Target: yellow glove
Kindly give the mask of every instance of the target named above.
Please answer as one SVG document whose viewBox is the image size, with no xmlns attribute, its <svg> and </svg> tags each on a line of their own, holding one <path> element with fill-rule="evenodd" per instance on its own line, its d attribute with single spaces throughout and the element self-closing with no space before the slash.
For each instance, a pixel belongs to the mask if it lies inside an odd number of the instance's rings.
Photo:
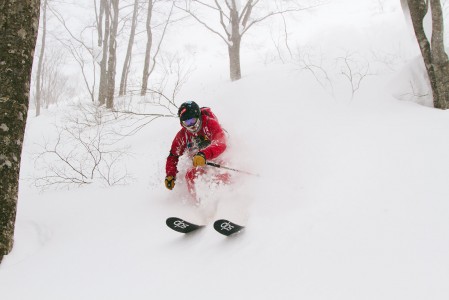
<svg viewBox="0 0 449 300">
<path fill-rule="evenodd" d="M 205 166 L 206 164 L 206 160 L 204 154 L 202 152 L 198 152 L 193 158 L 193 165 L 194 167 Z"/>
<path fill-rule="evenodd" d="M 165 181 L 165 185 L 167 189 L 172 190 L 174 188 L 175 184 L 175 178 L 172 176 L 166 176 Z"/>
</svg>

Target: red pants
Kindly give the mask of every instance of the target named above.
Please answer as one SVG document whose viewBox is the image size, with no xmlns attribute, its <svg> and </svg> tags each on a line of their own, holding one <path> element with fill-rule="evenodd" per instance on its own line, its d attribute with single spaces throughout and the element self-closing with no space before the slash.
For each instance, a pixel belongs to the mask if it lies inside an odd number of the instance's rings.
<svg viewBox="0 0 449 300">
<path fill-rule="evenodd" d="M 188 189 L 188 190 L 192 196 L 196 198 L 195 181 L 200 175 L 203 175 L 207 173 L 205 169 L 200 167 L 195 167 L 188 170 L 187 171 L 185 176 Z M 221 173 L 223 174 L 219 174 L 213 175 L 212 180 L 213 182 L 220 183 L 229 184 L 231 178 L 230 174 L 226 173 Z"/>
</svg>

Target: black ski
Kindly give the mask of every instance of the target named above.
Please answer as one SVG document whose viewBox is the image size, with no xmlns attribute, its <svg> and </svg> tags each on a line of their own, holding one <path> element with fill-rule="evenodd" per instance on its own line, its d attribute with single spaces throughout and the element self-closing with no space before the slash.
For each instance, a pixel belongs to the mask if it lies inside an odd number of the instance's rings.
<svg viewBox="0 0 449 300">
<path fill-rule="evenodd" d="M 166 222 L 167 226 L 172 229 L 178 232 L 183 233 L 189 233 L 203 227 L 202 225 L 195 224 L 176 217 L 171 217 L 166 220 Z"/>
<path fill-rule="evenodd" d="M 224 235 L 229 236 L 238 232 L 245 228 L 245 227 L 224 219 L 221 219 L 214 222 L 214 229 L 218 232 Z"/>
</svg>

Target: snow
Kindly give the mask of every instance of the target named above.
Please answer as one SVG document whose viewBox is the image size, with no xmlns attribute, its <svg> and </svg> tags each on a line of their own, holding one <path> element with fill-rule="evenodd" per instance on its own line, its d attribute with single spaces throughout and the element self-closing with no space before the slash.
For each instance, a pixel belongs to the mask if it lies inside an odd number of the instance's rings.
<svg viewBox="0 0 449 300">
<path fill-rule="evenodd" d="M 35 173 L 35 154 L 42 139 L 51 139 L 55 124 L 64 125 L 62 113 L 71 109 L 63 105 L 47 110 L 38 119 L 30 112 L 24 146 L 14 250 L 0 264 L 0 299 L 206 299 L 393 299 L 447 299 L 449 295 L 449 184 L 449 136 L 445 133 L 449 127 L 449 112 L 431 108 L 428 101 L 417 101 L 417 97 L 426 87 L 419 64 L 419 50 L 410 38 L 398 4 L 385 4 L 383 13 L 371 13 L 372 1 L 357 1 L 345 17 L 327 19 L 333 11 L 346 12 L 337 5 L 329 5 L 302 20 L 310 30 L 303 44 L 326 54 L 323 63 L 334 86 L 334 92 L 323 88 L 314 76 L 295 62 L 262 64 L 246 49 L 242 61 L 243 78 L 235 83 L 228 80 L 225 67 L 210 53 L 212 46 L 198 46 L 210 56 L 197 56 L 199 67 L 178 98 L 194 100 L 203 106 L 210 106 L 229 134 L 228 166 L 260 174 L 260 177 L 234 174 L 234 184 L 230 186 L 198 185 L 205 204 L 200 209 L 183 204 L 181 198 L 187 188 L 180 177 L 173 192 L 163 186 L 165 161 L 172 139 L 180 125 L 175 118 L 159 118 L 125 141 L 131 148 L 132 159 L 127 160 L 126 169 L 135 176 L 129 185 L 106 187 L 97 184 L 66 190 L 37 191 L 27 179 Z M 186 237 L 168 229 L 164 223 L 168 216 L 184 216 L 198 220 L 225 217 L 248 225 L 240 235 L 227 238 L 218 234 L 209 226 Z M 368 61 L 373 74 L 363 79 L 353 98 L 350 85 L 333 61 L 347 51 L 358 53 Z M 359 22 L 353 39 L 346 35 L 352 19 Z M 370 52 L 382 53 L 391 60 L 375 61 Z M 412 92 L 410 80 L 417 82 Z M 216 39 L 217 47 L 222 47 L 221 41 Z"/>
</svg>

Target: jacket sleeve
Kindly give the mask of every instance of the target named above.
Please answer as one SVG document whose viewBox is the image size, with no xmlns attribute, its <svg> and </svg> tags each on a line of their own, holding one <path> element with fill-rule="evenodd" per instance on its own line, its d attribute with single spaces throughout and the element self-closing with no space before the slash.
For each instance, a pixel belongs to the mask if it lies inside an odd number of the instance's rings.
<svg viewBox="0 0 449 300">
<path fill-rule="evenodd" d="M 186 143 L 184 137 L 184 131 L 180 130 L 175 137 L 172 143 L 172 144 L 169 155 L 167 158 L 166 165 L 166 176 L 171 176 L 175 177 L 178 172 L 177 166 L 178 164 L 179 158 L 184 152 L 186 147 Z"/>
<path fill-rule="evenodd" d="M 207 128 L 205 128 L 205 133 L 209 136 L 211 143 L 209 146 L 200 151 L 205 155 L 206 160 L 210 160 L 216 158 L 224 152 L 227 146 L 226 143 L 226 136 L 223 129 L 217 121 L 213 119 L 209 119 L 207 124 Z"/>
</svg>

